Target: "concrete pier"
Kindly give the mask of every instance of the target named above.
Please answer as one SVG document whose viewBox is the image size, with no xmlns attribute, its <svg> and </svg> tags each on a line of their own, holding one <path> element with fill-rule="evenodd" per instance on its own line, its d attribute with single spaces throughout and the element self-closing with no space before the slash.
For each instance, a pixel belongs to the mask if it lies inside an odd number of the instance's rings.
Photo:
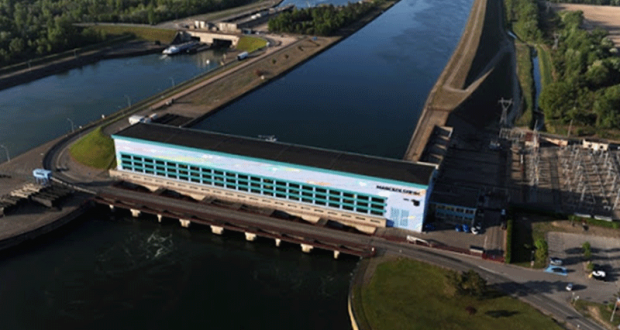
<svg viewBox="0 0 620 330">
<path fill-rule="evenodd" d="M 179 220 L 179 221 L 182 227 L 187 228 L 190 226 L 191 222 L 190 220 L 180 219 Z"/>
<path fill-rule="evenodd" d="M 281 239 L 277 238 L 276 237 L 275 242 L 276 247 L 280 247 L 281 243 Z"/>
<path fill-rule="evenodd" d="M 257 236 L 256 234 L 252 233 L 245 232 L 245 239 L 248 241 L 253 241 L 255 240 Z"/>
<path fill-rule="evenodd" d="M 301 244 L 302 251 L 305 253 L 310 253 L 312 251 L 313 247 L 312 245 L 305 244 Z"/>
<path fill-rule="evenodd" d="M 212 233 L 219 235 L 222 235 L 224 231 L 224 228 L 222 227 L 212 225 L 210 226 Z"/>
<path fill-rule="evenodd" d="M 141 212 L 140 210 L 132 209 L 130 209 L 131 213 L 134 218 L 136 218 L 140 216 Z"/>
</svg>

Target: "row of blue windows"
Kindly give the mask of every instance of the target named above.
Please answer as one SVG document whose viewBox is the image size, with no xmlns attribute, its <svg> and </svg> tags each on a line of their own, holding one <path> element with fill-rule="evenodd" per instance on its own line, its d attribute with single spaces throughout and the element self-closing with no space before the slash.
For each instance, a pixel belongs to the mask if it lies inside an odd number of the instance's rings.
<svg viewBox="0 0 620 330">
<path fill-rule="evenodd" d="M 383 216 L 386 203 L 386 198 L 361 194 L 340 190 L 270 178 L 221 170 L 200 166 L 190 165 L 140 156 L 121 153 L 121 169 L 153 175 L 241 191 L 296 201 L 366 214 Z"/>
</svg>

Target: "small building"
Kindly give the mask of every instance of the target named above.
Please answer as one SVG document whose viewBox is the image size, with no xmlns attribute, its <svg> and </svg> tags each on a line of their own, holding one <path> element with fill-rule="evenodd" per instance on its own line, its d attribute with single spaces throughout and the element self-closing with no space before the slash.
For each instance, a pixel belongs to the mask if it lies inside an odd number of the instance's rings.
<svg viewBox="0 0 620 330">
<path fill-rule="evenodd" d="M 471 223 L 475 218 L 479 203 L 479 191 L 476 189 L 438 183 L 434 187 L 430 202 L 430 208 L 436 219 L 458 223 Z"/>
</svg>

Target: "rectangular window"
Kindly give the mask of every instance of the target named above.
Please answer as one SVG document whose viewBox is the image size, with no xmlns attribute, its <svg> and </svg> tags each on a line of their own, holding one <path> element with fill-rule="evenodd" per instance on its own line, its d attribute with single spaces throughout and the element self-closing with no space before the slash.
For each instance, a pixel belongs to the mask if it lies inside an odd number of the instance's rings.
<svg viewBox="0 0 620 330">
<path fill-rule="evenodd" d="M 159 165 L 165 165 L 165 162 L 160 160 L 156 160 L 156 164 Z"/>
<path fill-rule="evenodd" d="M 238 188 L 238 190 L 242 191 L 246 191 L 246 193 L 249 189 L 249 187 L 248 186 L 243 184 L 239 184 L 237 188 Z"/>
<path fill-rule="evenodd" d="M 216 178 L 216 180 L 214 180 L 214 185 L 220 187 L 224 187 L 224 182 Z"/>
<path fill-rule="evenodd" d="M 187 170 L 188 168 L 188 166 L 184 164 L 178 164 L 178 168 L 180 169 L 184 169 Z"/>
<path fill-rule="evenodd" d="M 178 177 L 174 174 L 167 174 L 169 175 L 166 177 L 170 178 L 175 179 Z"/>
</svg>

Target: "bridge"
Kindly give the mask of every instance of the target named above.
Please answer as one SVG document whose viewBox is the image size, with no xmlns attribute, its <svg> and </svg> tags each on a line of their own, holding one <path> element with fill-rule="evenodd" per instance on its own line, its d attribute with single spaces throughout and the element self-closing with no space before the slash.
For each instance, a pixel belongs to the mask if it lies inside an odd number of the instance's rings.
<svg viewBox="0 0 620 330">
<path fill-rule="evenodd" d="M 199 30 L 193 29 L 191 30 L 183 30 L 182 33 L 187 34 L 194 38 L 199 38 L 201 43 L 205 43 L 210 45 L 216 43 L 224 41 L 225 42 L 230 42 L 231 46 L 235 47 L 240 39 L 240 35 L 227 33 L 215 32 L 207 30 Z"/>
</svg>

